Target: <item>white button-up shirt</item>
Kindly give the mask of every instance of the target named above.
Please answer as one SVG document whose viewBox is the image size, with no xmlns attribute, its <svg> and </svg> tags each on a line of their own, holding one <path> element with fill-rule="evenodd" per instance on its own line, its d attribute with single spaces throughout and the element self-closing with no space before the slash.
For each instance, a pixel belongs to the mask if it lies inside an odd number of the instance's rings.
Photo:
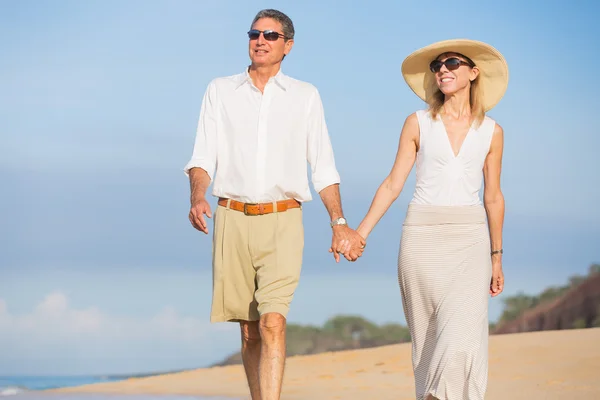
<svg viewBox="0 0 600 400">
<path fill-rule="evenodd" d="M 247 71 L 241 74 L 213 79 L 209 84 L 203 98 L 192 157 L 183 170 L 187 175 L 192 167 L 205 169 L 213 184 L 212 195 L 252 203 L 269 202 L 293 198 L 303 202 L 312 200 L 308 179 L 307 160 L 311 168 L 311 178 L 314 189 L 319 192 L 326 187 L 341 182 L 335 165 L 333 152 L 325 120 L 321 99 L 317 89 L 312 85 L 284 75 L 281 71 L 269 80 L 264 89 L 264 93 L 256 89 Z"/>
</svg>

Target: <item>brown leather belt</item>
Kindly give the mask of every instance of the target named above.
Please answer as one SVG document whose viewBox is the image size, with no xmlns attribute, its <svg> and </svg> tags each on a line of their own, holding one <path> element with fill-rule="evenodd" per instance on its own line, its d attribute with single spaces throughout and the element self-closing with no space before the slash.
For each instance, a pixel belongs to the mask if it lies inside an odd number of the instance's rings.
<svg viewBox="0 0 600 400">
<path fill-rule="evenodd" d="M 274 212 L 274 207 L 273 203 L 245 203 L 233 200 L 230 200 L 229 208 L 236 211 L 242 212 L 246 215 L 262 215 L 272 213 Z M 288 200 L 276 201 L 277 208 L 276 212 L 283 212 L 289 209 L 301 207 L 301 203 L 294 199 L 286 199 Z M 228 199 L 226 198 L 219 198 L 218 203 L 219 206 L 227 207 Z"/>
</svg>

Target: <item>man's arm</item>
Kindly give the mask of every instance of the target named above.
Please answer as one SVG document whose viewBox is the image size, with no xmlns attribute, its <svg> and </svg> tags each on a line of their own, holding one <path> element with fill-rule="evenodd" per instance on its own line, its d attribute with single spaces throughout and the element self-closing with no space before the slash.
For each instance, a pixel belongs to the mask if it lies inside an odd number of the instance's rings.
<svg viewBox="0 0 600 400">
<path fill-rule="evenodd" d="M 340 177 L 336 167 L 333 151 L 325 119 L 323 107 L 320 96 L 316 89 L 309 100 L 308 107 L 308 119 L 307 123 L 308 127 L 307 142 L 307 159 L 311 168 L 311 177 L 313 186 L 316 192 L 320 194 L 324 189 L 328 188 L 332 185 L 338 185 L 340 182 Z M 339 189 L 337 189 L 338 204 L 339 202 Z"/>
<path fill-rule="evenodd" d="M 195 167 L 189 170 L 190 190 L 190 203 L 192 206 L 200 201 L 205 200 L 207 190 L 210 184 L 211 180 L 207 172 L 203 168 Z"/>
<path fill-rule="evenodd" d="M 208 86 L 203 97 L 196 133 L 192 156 L 184 168 L 184 173 L 189 176 L 190 170 L 197 167 L 201 168 L 207 173 L 210 180 L 212 180 L 216 166 L 217 156 L 217 122 L 216 109 L 217 93 L 214 80 Z"/>
<path fill-rule="evenodd" d="M 325 206 L 330 217 L 331 221 L 338 219 L 336 218 L 344 217 L 342 208 L 340 191 L 339 190 L 339 184 L 332 184 L 319 192 L 322 201 Z"/>
<path fill-rule="evenodd" d="M 362 249 L 366 242 L 360 235 L 346 224 L 332 225 L 332 243 L 329 251 L 333 253 L 336 262 L 339 262 L 340 254 L 344 255 L 347 260 L 351 261 L 355 261 L 358 257 L 362 255 Z M 339 184 L 332 184 L 319 192 L 321 199 L 329 214 L 331 222 L 344 217 L 343 213 L 339 188 Z M 354 254 L 349 254 L 349 251 L 352 247 L 361 249 Z"/>
<path fill-rule="evenodd" d="M 217 153 L 217 128 L 215 111 L 216 95 L 216 89 L 213 81 L 208 86 L 203 98 L 192 157 L 185 167 L 184 172 L 189 176 L 190 184 L 190 199 L 191 205 L 189 215 L 190 221 L 195 228 L 207 234 L 208 228 L 204 215 L 210 218 L 212 217 L 210 206 L 206 200 L 206 193 L 211 181 L 216 167 Z"/>
<path fill-rule="evenodd" d="M 209 204 L 206 200 L 206 194 L 208 187 L 210 184 L 210 178 L 207 172 L 203 168 L 195 167 L 189 170 L 190 184 L 190 190 L 191 194 L 190 199 L 191 206 L 189 216 L 190 221 L 195 228 L 207 234 L 208 234 L 208 228 L 204 215 L 212 219 L 212 215 Z"/>
<path fill-rule="evenodd" d="M 319 194 L 330 216 L 330 222 L 343 217 L 343 213 L 339 188 L 340 178 L 335 163 L 333 151 L 324 115 L 323 107 L 319 92 L 315 90 L 308 104 L 308 125 L 307 148 L 307 159 L 311 166 L 313 187 Z M 353 230 L 346 225 L 333 225 L 332 230 L 332 243 L 329 251 L 333 253 L 337 263 L 340 252 L 350 248 L 354 244 L 359 248 L 364 245 L 364 240 Z M 362 250 L 355 255 L 345 254 L 346 259 L 353 261 L 362 254 Z"/>
</svg>

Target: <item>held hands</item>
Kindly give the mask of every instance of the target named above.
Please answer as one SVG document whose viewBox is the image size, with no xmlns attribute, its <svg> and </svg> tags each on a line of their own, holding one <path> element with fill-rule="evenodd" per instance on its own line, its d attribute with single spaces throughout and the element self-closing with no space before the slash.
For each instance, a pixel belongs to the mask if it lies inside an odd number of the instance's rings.
<svg viewBox="0 0 600 400">
<path fill-rule="evenodd" d="M 346 225 L 337 225 L 332 228 L 333 232 L 332 239 L 332 243 L 329 252 L 333 254 L 337 263 L 340 259 L 340 254 L 344 256 L 349 261 L 356 261 L 363 253 L 366 244 L 366 240 L 354 230 Z"/>
<path fill-rule="evenodd" d="M 189 219 L 192 225 L 198 230 L 208 235 L 208 226 L 204 216 L 205 214 L 208 218 L 212 218 L 212 216 L 209 203 L 204 199 L 202 199 L 192 204 L 189 214 Z"/>
<path fill-rule="evenodd" d="M 503 291 L 504 285 L 504 276 L 502 268 L 502 261 L 501 256 L 495 254 L 492 258 L 492 276 L 490 286 L 490 295 L 493 297 L 497 296 Z"/>
</svg>

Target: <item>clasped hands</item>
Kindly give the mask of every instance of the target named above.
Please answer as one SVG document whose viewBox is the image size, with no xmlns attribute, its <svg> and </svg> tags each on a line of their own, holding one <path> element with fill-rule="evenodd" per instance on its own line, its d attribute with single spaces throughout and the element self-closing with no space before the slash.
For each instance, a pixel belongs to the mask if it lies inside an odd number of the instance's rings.
<svg viewBox="0 0 600 400">
<path fill-rule="evenodd" d="M 333 231 L 332 242 L 329 252 L 333 254 L 337 263 L 340 259 L 340 255 L 344 256 L 349 261 L 356 261 L 363 254 L 366 244 L 366 240 L 356 231 L 346 225 L 337 225 L 332 228 Z"/>
</svg>

